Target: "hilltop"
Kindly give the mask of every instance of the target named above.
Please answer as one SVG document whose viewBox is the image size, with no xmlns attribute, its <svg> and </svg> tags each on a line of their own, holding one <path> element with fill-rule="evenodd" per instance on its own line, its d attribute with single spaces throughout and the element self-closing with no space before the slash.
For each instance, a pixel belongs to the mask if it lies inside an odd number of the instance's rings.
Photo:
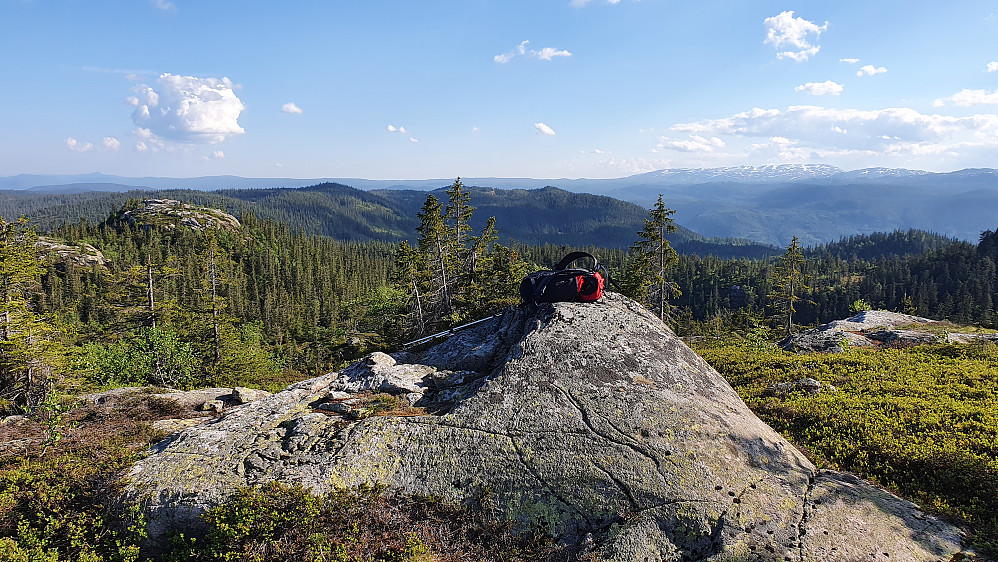
<svg viewBox="0 0 998 562">
<path fill-rule="evenodd" d="M 636 302 L 612 293 L 593 304 L 565 303 L 511 309 L 502 317 L 423 352 L 374 355 L 342 371 L 298 383 L 208 423 L 186 429 L 155 446 L 151 455 L 137 463 L 128 476 L 130 498 L 145 499 L 151 537 L 160 542 L 171 527 L 198 533 L 197 515 L 225 501 L 241 486 L 280 482 L 323 494 L 342 487 L 382 486 L 388 494 L 427 495 L 499 514 L 522 532 L 537 528 L 571 551 L 601 560 L 732 560 L 754 555 L 766 560 L 855 559 L 873 554 L 900 560 L 940 560 L 962 549 L 962 532 L 856 477 L 816 468 L 801 452 L 754 416 L 721 376 Z M 375 408 L 393 400 L 395 411 Z"/>
</svg>

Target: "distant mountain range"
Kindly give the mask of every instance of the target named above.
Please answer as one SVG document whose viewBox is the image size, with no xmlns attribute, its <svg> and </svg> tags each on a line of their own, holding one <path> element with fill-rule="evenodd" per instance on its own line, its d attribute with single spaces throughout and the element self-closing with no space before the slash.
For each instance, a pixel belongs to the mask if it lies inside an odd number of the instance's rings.
<svg viewBox="0 0 998 562">
<path fill-rule="evenodd" d="M 981 230 L 998 228 L 998 169 L 969 169 L 946 173 L 901 169 L 877 168 L 848 171 L 829 165 L 789 164 L 784 165 L 662 170 L 620 178 L 602 179 L 462 178 L 466 185 L 485 188 L 530 190 L 551 186 L 572 192 L 605 195 L 648 208 L 661 193 L 668 207 L 675 209 L 677 222 L 708 237 L 741 238 L 784 247 L 794 235 L 807 245 L 831 242 L 850 235 L 915 228 L 975 242 Z M 111 191 L 175 189 L 219 190 L 304 187 L 326 183 L 345 185 L 366 191 L 401 190 L 430 191 L 448 186 L 454 179 L 402 180 L 369 180 L 353 178 L 244 178 L 233 176 L 210 176 L 194 178 L 128 177 L 90 174 L 83 175 L 43 176 L 22 175 L 0 178 L 0 189 L 56 194 L 89 191 Z"/>
<path fill-rule="evenodd" d="M 419 222 L 417 215 L 428 196 L 428 192 L 396 189 L 365 191 L 338 184 L 325 183 L 301 188 L 232 189 L 211 191 L 175 190 L 113 192 L 51 193 L 28 190 L 0 192 L 0 216 L 7 217 L 25 215 L 44 230 L 83 219 L 97 223 L 132 198 L 162 198 L 222 209 L 238 215 L 245 212 L 286 223 L 294 230 L 323 235 L 346 241 L 385 241 L 414 240 Z M 501 241 L 540 245 L 544 244 L 625 248 L 634 243 L 648 213 L 642 206 L 605 196 L 570 192 L 551 187 L 529 190 L 468 187 L 475 213 L 470 225 L 477 231 L 494 215 Z M 759 257 L 780 253 L 780 248 L 744 240 L 708 238 L 682 227 L 669 237 L 678 252 L 725 257 Z M 447 195 L 442 188 L 432 193 L 446 203 Z"/>
</svg>

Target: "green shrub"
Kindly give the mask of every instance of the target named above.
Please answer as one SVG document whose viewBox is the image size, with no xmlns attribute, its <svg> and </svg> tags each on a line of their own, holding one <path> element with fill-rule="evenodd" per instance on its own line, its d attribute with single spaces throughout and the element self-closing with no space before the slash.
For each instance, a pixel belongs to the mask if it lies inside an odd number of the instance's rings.
<svg viewBox="0 0 998 562">
<path fill-rule="evenodd" d="M 241 489 L 226 503 L 202 514 L 209 531 L 202 537 L 174 535 L 166 560 L 233 560 L 276 561 L 291 560 L 401 562 L 457 560 L 549 560 L 558 550 L 549 538 L 539 534 L 514 535 L 508 522 L 493 520 L 481 513 L 424 497 L 386 496 L 380 487 L 364 487 L 316 496 L 299 486 L 269 483 L 260 487 Z"/>
<path fill-rule="evenodd" d="M 998 378 L 998 349 L 993 345 L 938 345 L 904 349 L 854 350 L 840 354 L 816 354 L 760 353 L 748 346 L 730 345 L 699 349 L 700 354 L 728 380 L 743 399 L 765 422 L 809 453 L 815 463 L 863 475 L 934 511 L 970 526 L 975 532 L 974 542 L 985 552 L 998 553 L 998 519 Z M 768 396 L 765 390 L 774 383 L 795 381 L 807 376 L 836 387 L 837 392 L 801 393 L 780 397 Z"/>
</svg>

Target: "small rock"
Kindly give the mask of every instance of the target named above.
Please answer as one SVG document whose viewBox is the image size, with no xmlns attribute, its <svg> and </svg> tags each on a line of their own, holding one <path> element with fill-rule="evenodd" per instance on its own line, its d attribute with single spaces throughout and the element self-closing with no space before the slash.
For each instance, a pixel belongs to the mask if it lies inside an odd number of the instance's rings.
<svg viewBox="0 0 998 562">
<path fill-rule="evenodd" d="M 221 413 L 225 406 L 225 403 L 221 400 L 209 400 L 200 405 L 197 409 L 199 411 L 206 412 L 210 412 Z"/>
<path fill-rule="evenodd" d="M 251 389 L 243 387 L 236 387 L 232 389 L 232 399 L 238 404 L 244 404 L 252 402 L 271 395 L 271 393 L 257 389 Z"/>
<path fill-rule="evenodd" d="M 347 392 L 339 391 L 330 391 L 324 396 L 328 400 L 341 400 L 350 398 L 351 394 Z"/>
<path fill-rule="evenodd" d="M 353 408 L 349 405 L 345 403 L 341 402 L 326 402 L 328 403 L 323 403 L 318 406 L 318 409 L 335 413 L 342 414 L 346 414 L 350 413 Z"/>
<path fill-rule="evenodd" d="M 795 392 L 802 391 L 812 395 L 821 393 L 823 391 L 822 384 L 814 378 L 807 377 L 792 383 L 788 382 L 778 383 L 774 384 L 767 388 L 764 394 L 770 396 L 783 396 Z M 834 387 L 829 386 L 824 389 L 833 392 L 835 391 Z"/>
<path fill-rule="evenodd" d="M 346 414 L 351 418 L 357 420 L 365 419 L 372 416 L 374 412 L 371 408 L 357 408 L 356 409 L 352 409 Z"/>
<path fill-rule="evenodd" d="M 30 420 L 26 416 L 20 415 L 12 415 L 3 418 L 0 422 L 0 425 L 6 425 L 19 426 L 25 424 Z"/>
</svg>

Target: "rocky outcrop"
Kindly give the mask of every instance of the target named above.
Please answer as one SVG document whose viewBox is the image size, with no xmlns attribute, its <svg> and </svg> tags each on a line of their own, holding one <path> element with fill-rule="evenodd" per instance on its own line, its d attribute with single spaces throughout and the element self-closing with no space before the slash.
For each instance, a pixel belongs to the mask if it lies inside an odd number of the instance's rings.
<svg viewBox="0 0 998 562">
<path fill-rule="evenodd" d="M 998 333 L 948 333 L 946 339 L 947 343 L 984 343 L 988 342 L 993 343 L 998 343 Z"/>
<path fill-rule="evenodd" d="M 142 201 L 142 206 L 122 213 L 120 219 L 125 221 L 129 224 L 146 228 L 156 226 L 172 230 L 179 227 L 184 227 L 196 230 L 204 230 L 214 228 L 226 230 L 235 230 L 240 227 L 240 223 L 236 217 L 217 209 L 189 205 L 176 200 L 164 199 L 147 199 Z"/>
<path fill-rule="evenodd" d="M 791 335 L 777 342 L 778 346 L 787 351 L 802 353 L 818 352 L 833 353 L 843 352 L 845 347 L 871 347 L 883 345 L 898 346 L 909 346 L 937 342 L 939 338 L 931 333 L 916 330 L 896 328 L 903 326 L 938 324 L 937 321 L 917 316 L 878 310 L 872 310 L 859 313 L 847 319 L 834 321 L 800 333 Z"/>
<path fill-rule="evenodd" d="M 68 245 L 48 237 L 39 237 L 35 244 L 38 253 L 50 260 L 58 264 L 72 263 L 74 267 L 106 267 L 110 263 L 100 251 L 90 244 L 82 243 L 75 245 Z"/>
<path fill-rule="evenodd" d="M 540 527 L 566 543 L 589 544 L 598 560 L 816 560 L 890 557 L 896 560 L 940 560 L 961 549 L 958 530 L 918 511 L 916 507 L 851 476 L 816 469 L 800 452 L 751 413 L 722 377 L 637 303 L 611 293 L 594 304 L 562 303 L 519 308 L 423 352 L 373 356 L 340 372 L 308 380 L 175 434 L 155 447 L 128 475 L 130 496 L 144 500 L 152 537 L 161 537 L 169 527 L 195 524 L 198 513 L 225 500 L 238 487 L 273 481 L 301 484 L 317 492 L 376 483 L 402 494 L 426 494 L 500 513 L 524 529 Z M 324 405 L 389 396 L 407 409 L 350 417 L 345 408 Z"/>
</svg>

